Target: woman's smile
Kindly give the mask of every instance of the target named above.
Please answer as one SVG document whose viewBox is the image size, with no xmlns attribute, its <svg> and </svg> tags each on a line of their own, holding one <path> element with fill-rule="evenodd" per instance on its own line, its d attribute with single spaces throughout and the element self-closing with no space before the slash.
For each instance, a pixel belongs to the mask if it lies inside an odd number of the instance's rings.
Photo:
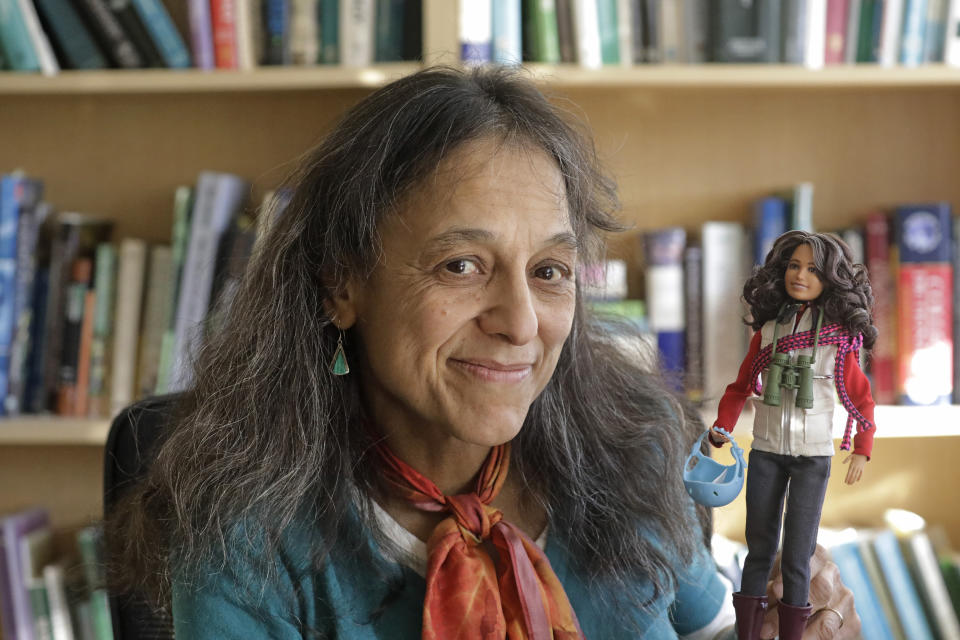
<svg viewBox="0 0 960 640">
<path fill-rule="evenodd" d="M 497 383 L 518 383 L 530 377 L 533 369 L 533 363 L 506 363 L 485 359 L 451 359 L 449 361 L 455 369 L 462 372 L 479 381 Z"/>
</svg>

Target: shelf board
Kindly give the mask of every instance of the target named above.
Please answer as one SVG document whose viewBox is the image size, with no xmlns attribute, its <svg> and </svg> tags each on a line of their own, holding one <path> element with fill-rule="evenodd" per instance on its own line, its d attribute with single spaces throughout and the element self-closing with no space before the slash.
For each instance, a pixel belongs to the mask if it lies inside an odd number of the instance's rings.
<svg viewBox="0 0 960 640">
<path fill-rule="evenodd" d="M 716 64 L 694 65 L 645 65 L 588 69 L 575 65 L 553 65 L 531 64 L 527 68 L 539 84 L 560 88 L 609 88 L 772 89 L 795 88 L 803 89 L 943 87 L 960 87 L 960 69 L 939 64 L 910 68 L 901 67 L 885 68 L 875 65 L 842 65 L 813 70 L 793 65 L 736 65 Z M 330 66 L 260 68 L 250 71 L 147 69 L 143 70 L 65 71 L 55 76 L 6 72 L 0 73 L 0 95 L 58 95 L 248 92 L 375 88 L 422 68 L 417 62 L 379 64 L 365 68 Z"/>
<path fill-rule="evenodd" d="M 876 407 L 874 417 L 876 424 L 875 439 L 888 438 L 960 437 L 960 405 L 908 406 L 883 405 Z M 738 440 L 748 442 L 752 439 L 753 417 L 753 404 L 760 399 L 752 397 L 742 412 L 735 429 Z M 834 412 L 833 435 L 836 440 L 841 440 L 845 429 L 847 412 L 839 405 Z M 711 425 L 716 417 L 716 406 L 702 410 L 702 416 L 705 424 Z"/>
<path fill-rule="evenodd" d="M 81 445 L 102 446 L 106 441 L 111 421 L 104 419 L 63 418 L 53 416 L 24 416 L 10 419 L 0 419 L 0 446 L 23 445 Z M 960 437 L 960 405 L 943 405 L 927 407 L 893 406 L 877 406 L 875 414 L 877 429 L 876 438 Z M 751 438 L 753 415 L 752 404 L 748 403 L 740 417 L 736 430 L 738 438 Z M 839 406 L 834 415 L 834 435 L 837 440 L 842 436 L 846 419 L 846 412 Z M 705 423 L 710 424 L 716 417 L 716 407 L 703 410 L 702 416 Z"/>
<path fill-rule="evenodd" d="M 0 446 L 19 445 L 39 445 L 43 446 L 64 445 L 82 445 L 101 446 L 105 445 L 111 422 L 105 419 L 68 418 L 52 416 L 41 415 L 0 419 Z"/>
</svg>

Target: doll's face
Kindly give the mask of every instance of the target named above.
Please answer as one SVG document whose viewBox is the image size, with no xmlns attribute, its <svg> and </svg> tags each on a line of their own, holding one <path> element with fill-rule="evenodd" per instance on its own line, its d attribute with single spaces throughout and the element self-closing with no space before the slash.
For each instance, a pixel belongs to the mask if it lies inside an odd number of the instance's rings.
<svg viewBox="0 0 960 640">
<path fill-rule="evenodd" d="M 823 291 L 823 284 L 819 277 L 811 246 L 807 244 L 799 244 L 792 254 L 785 273 L 784 282 L 787 294 L 795 300 L 805 302 L 817 299 Z"/>
</svg>

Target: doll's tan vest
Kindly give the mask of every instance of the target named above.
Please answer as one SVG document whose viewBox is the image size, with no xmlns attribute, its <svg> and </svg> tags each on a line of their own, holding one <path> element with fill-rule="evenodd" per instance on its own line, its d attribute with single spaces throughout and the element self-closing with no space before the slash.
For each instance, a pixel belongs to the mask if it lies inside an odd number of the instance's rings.
<svg viewBox="0 0 960 640">
<path fill-rule="evenodd" d="M 837 346 L 821 344 L 818 348 L 814 365 L 813 407 L 809 409 L 797 408 L 795 404 L 795 390 L 781 389 L 781 406 L 768 406 L 762 402 L 762 397 L 754 399 L 755 416 L 753 449 L 774 453 L 795 456 L 832 456 L 834 452 L 832 433 L 833 414 L 836 403 L 836 395 L 833 377 Z M 772 343 L 775 321 L 771 320 L 761 328 L 761 348 Z M 815 323 L 815 313 L 806 311 L 797 328 L 797 333 L 809 330 Z M 793 332 L 793 317 L 777 329 L 778 339 Z M 807 348 L 790 352 L 792 361 L 800 354 L 810 355 L 814 349 Z M 762 379 L 765 385 L 768 371 L 762 372 Z"/>
</svg>

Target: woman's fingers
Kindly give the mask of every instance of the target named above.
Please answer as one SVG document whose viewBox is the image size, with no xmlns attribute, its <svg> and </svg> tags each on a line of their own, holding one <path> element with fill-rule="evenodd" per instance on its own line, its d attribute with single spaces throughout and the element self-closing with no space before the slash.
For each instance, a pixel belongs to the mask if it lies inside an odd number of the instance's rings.
<svg viewBox="0 0 960 640">
<path fill-rule="evenodd" d="M 834 594 L 833 600 L 827 607 L 815 608 L 803 635 L 803 640 L 851 640 L 860 636 L 861 628 L 861 622 L 854 607 L 854 601 L 852 593 L 848 588 L 840 584 Z"/>
</svg>

